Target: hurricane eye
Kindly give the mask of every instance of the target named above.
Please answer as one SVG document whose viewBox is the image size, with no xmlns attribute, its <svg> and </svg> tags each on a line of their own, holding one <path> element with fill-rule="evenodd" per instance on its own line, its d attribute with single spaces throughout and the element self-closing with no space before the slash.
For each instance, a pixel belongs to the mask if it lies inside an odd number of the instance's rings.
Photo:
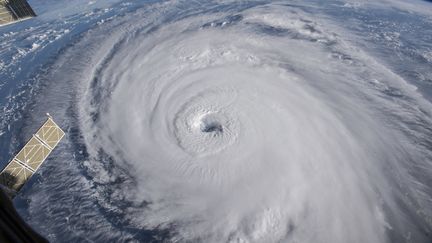
<svg viewBox="0 0 432 243">
<path fill-rule="evenodd" d="M 220 122 L 216 120 L 212 120 L 204 119 L 201 122 L 200 127 L 201 131 L 205 133 L 219 133 L 223 132 L 223 127 L 221 123 L 220 125 Z"/>
</svg>

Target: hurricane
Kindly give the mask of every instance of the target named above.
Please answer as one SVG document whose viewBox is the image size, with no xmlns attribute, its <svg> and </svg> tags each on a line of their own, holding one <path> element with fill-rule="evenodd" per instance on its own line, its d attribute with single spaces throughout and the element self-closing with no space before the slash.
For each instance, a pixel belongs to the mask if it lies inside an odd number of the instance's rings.
<svg viewBox="0 0 432 243">
<path fill-rule="evenodd" d="M 53 242 L 396 242 L 430 242 L 432 237 L 432 106 L 428 83 L 432 80 L 431 3 L 419 1 L 420 7 L 397 1 L 368 2 L 338 1 L 194 1 L 172 1 L 105 2 L 100 8 L 90 8 L 83 13 L 72 7 L 60 22 L 52 10 L 42 14 L 37 27 L 28 27 L 21 33 L 2 32 L 3 48 L 22 35 L 34 45 L 19 48 L 8 64 L 5 53 L 1 63 L 2 75 L 22 82 L 3 109 L 2 144 L 12 142 L 6 155 L 10 155 L 42 119 L 46 111 L 56 118 L 67 134 L 60 147 L 41 169 L 31 188 L 27 186 L 16 201 L 22 216 L 39 232 Z M 23 138 L 6 135 L 18 130 L 23 132 Z M 420 51 L 414 52 L 409 45 L 415 40 Z M 49 39 L 48 28 L 58 37 Z M 17 92 L 31 87 L 31 92 Z M 414 28 L 422 24 L 423 31 Z M 33 20 L 21 24 L 31 25 Z"/>
</svg>

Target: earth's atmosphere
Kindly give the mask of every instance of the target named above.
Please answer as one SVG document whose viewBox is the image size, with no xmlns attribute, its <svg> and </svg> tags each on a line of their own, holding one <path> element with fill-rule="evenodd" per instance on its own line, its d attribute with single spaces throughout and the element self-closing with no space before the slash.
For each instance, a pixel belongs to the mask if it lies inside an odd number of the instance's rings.
<svg viewBox="0 0 432 243">
<path fill-rule="evenodd" d="M 30 225 L 52 242 L 311 242 L 347 243 L 402 242 L 431 243 L 432 236 L 432 2 L 418 0 L 238 1 L 224 0 L 202 1 L 178 0 L 162 1 L 30 0 L 38 17 L 0 28 L 0 165 L 4 167 L 45 119 L 48 111 L 66 132 L 66 137 L 14 201 L 19 212 Z"/>
</svg>

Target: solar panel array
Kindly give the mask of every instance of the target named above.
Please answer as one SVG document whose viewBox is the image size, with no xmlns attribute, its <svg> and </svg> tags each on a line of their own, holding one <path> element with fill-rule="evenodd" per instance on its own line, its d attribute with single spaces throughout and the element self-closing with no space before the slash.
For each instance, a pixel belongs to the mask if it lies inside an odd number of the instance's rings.
<svg viewBox="0 0 432 243">
<path fill-rule="evenodd" d="M 36 16 L 35 12 L 33 10 L 26 0 L 0 0 L 0 25 L 5 24 L 16 21 L 22 19 Z"/>
<path fill-rule="evenodd" d="M 18 192 L 22 187 L 36 171 L 46 159 L 51 152 L 58 144 L 65 134 L 59 126 L 50 117 L 47 120 L 37 132 L 18 153 L 0 174 L 0 183 L 10 189 Z"/>
</svg>

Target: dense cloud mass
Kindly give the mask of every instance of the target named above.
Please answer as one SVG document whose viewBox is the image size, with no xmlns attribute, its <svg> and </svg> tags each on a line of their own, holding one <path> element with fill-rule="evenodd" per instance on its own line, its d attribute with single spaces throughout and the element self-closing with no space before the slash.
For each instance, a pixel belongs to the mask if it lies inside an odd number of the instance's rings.
<svg viewBox="0 0 432 243">
<path fill-rule="evenodd" d="M 116 4 L 111 2 L 105 3 L 90 2 L 86 13 L 77 13 L 74 5 L 65 11 L 60 23 L 46 5 L 36 2 L 44 11 L 39 20 L 26 23 L 39 25 L 21 32 L 32 45 L 17 54 L 5 54 L 0 65 L 11 80 L 32 76 L 31 83 L 23 88 L 33 87 L 31 94 L 11 96 L 3 112 L 7 119 L 15 111 L 26 121 L 13 126 L 30 134 L 44 112 L 49 111 L 67 131 L 66 140 L 41 170 L 36 183 L 25 189 L 17 204 L 28 222 L 49 239 L 55 241 L 254 242 L 429 242 L 432 238 L 432 108 L 427 83 L 431 81 L 432 47 L 424 33 L 432 33 L 432 20 L 425 9 L 432 9 L 429 3 L 408 4 L 398 1 L 375 3 L 349 1 L 328 3 L 273 1 L 210 1 L 206 2 L 172 1 Z M 402 24 L 420 21 L 430 29 L 414 30 L 416 43 L 404 36 L 410 29 Z M 41 68 L 17 70 L 17 64 L 33 64 L 44 59 Z M 18 38 L 13 33 L 2 33 L 5 46 Z M 6 129 L 3 143 L 15 139 L 11 134 L 8 141 Z M 54 34 L 59 38 L 49 39 Z"/>
</svg>

